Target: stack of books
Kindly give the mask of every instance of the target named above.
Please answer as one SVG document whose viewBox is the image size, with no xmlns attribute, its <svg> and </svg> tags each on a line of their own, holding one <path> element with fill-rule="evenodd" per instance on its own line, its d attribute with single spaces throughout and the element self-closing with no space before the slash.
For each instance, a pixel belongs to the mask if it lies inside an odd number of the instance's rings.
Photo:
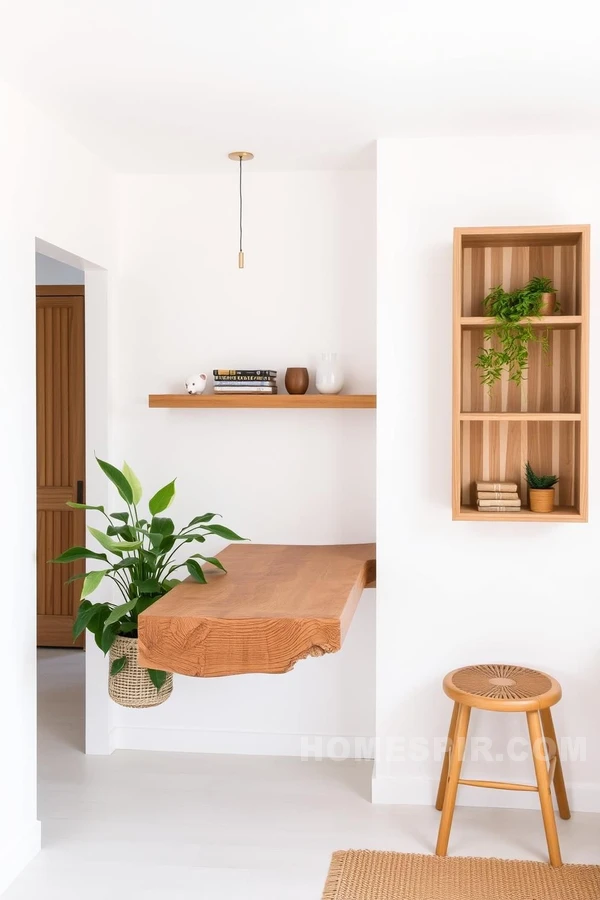
<svg viewBox="0 0 600 900">
<path fill-rule="evenodd" d="M 252 394 L 277 394 L 277 371 L 261 369 L 247 370 L 220 369 L 213 371 L 215 393 Z"/>
<path fill-rule="evenodd" d="M 517 488 L 517 484 L 513 482 L 485 482 L 481 481 L 476 483 L 477 491 L 477 502 L 478 510 L 482 512 L 519 512 L 521 508 L 521 501 L 518 494 Z"/>
</svg>

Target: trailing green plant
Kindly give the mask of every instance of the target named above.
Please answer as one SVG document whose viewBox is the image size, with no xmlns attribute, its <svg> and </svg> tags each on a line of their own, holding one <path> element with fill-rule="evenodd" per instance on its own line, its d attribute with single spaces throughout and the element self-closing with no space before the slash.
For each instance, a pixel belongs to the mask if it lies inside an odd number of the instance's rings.
<svg viewBox="0 0 600 900">
<path fill-rule="evenodd" d="M 72 547 L 50 562 L 66 565 L 81 560 L 97 560 L 104 564 L 102 568 L 73 576 L 69 581 L 83 580 L 78 614 L 73 627 L 74 640 L 87 628 L 94 636 L 97 645 L 106 655 L 118 635 L 137 638 L 138 616 L 182 581 L 174 574 L 183 568 L 197 582 L 206 583 L 206 578 L 199 560 L 226 571 L 219 559 L 196 552 L 183 560 L 175 558 L 183 545 L 203 544 L 210 534 L 232 541 L 245 540 L 228 528 L 213 521 L 218 514 L 210 513 L 196 516 L 182 530 L 176 530 L 173 520 L 160 515 L 169 507 L 175 496 L 175 479 L 163 487 L 148 500 L 149 518 L 140 517 L 138 509 L 142 496 L 142 485 L 126 462 L 121 470 L 107 462 L 97 459 L 98 465 L 116 488 L 127 510 L 108 514 L 103 507 L 71 502 L 66 503 L 70 508 L 98 511 L 107 521 L 103 531 L 92 527 L 87 528 L 104 552 L 97 552 L 81 546 Z M 121 594 L 122 603 L 103 602 L 92 603 L 88 598 L 105 579 L 110 580 Z M 166 672 L 148 669 L 149 676 L 158 692 L 166 680 Z M 124 655 L 113 661 L 111 668 L 111 677 L 123 670 L 128 662 Z"/>
<path fill-rule="evenodd" d="M 531 322 L 523 322 L 522 319 L 539 318 L 542 305 L 542 294 L 554 291 L 551 279 L 538 277 L 531 279 L 523 288 L 510 292 L 505 291 L 501 285 L 495 286 L 483 300 L 483 305 L 486 315 L 495 317 L 497 324 L 484 329 L 484 339 L 489 342 L 495 340 L 495 345 L 489 347 L 481 348 L 474 365 L 481 370 L 481 382 L 487 386 L 490 394 L 494 385 L 501 377 L 503 369 L 507 370 L 509 379 L 517 385 L 521 384 L 528 365 L 529 352 L 528 347 L 531 342 L 539 342 L 543 352 L 547 354 L 549 347 L 548 329 L 536 330 Z"/>
<path fill-rule="evenodd" d="M 529 487 L 537 490 L 541 489 L 542 490 L 552 488 L 559 480 L 558 476 L 551 475 L 537 475 L 533 470 L 529 462 L 527 462 L 525 468 L 526 479 Z"/>
</svg>

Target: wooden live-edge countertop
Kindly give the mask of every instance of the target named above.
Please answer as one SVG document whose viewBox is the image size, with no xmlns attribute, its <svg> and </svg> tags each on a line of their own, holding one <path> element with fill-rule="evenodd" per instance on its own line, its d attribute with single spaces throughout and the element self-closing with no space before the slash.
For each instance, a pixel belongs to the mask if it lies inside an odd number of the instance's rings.
<svg viewBox="0 0 600 900">
<path fill-rule="evenodd" d="M 139 616 L 139 661 L 142 666 L 193 676 L 208 677 L 253 673 L 279 674 L 289 671 L 299 659 L 338 651 L 341 647 L 363 589 L 375 585 L 375 544 L 306 546 L 302 545 L 266 545 L 246 543 L 229 545 L 218 557 L 227 570 L 227 575 L 208 565 L 204 568 L 208 582 L 205 586 L 188 578 Z"/>
<path fill-rule="evenodd" d="M 264 394 L 208 394 L 195 395 L 181 394 L 149 394 L 149 408 L 171 408 L 176 409 L 199 408 L 263 408 L 322 409 L 326 408 L 361 409 L 376 407 L 376 394 L 343 394 L 331 395 L 317 394 L 289 395 L 284 393 L 272 395 Z"/>
</svg>

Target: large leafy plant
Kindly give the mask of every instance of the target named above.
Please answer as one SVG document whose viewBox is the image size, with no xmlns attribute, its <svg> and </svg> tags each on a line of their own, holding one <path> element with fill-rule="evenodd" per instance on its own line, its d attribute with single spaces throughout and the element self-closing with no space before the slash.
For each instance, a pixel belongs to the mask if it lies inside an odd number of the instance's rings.
<svg viewBox="0 0 600 900">
<path fill-rule="evenodd" d="M 494 385 L 501 377 L 503 369 L 507 369 L 509 379 L 517 385 L 521 384 L 528 365 L 528 345 L 532 342 L 540 342 L 543 352 L 547 354 L 549 347 L 548 329 L 535 330 L 532 324 L 521 320 L 535 317 L 540 318 L 543 294 L 554 292 L 551 279 L 538 277 L 530 280 L 523 288 L 510 292 L 505 291 L 501 285 L 493 288 L 483 301 L 484 310 L 488 316 L 494 316 L 497 324 L 483 330 L 486 342 L 496 338 L 495 345 L 481 349 L 474 365 L 481 370 L 481 382 L 487 386 L 490 393 Z"/>
<path fill-rule="evenodd" d="M 183 545 L 203 544 L 209 535 L 215 535 L 230 541 L 244 540 L 229 528 L 213 522 L 217 514 L 208 513 L 194 517 L 187 526 L 177 531 L 172 519 L 162 516 L 175 497 L 175 481 L 170 482 L 154 494 L 148 502 L 149 518 L 141 517 L 138 509 L 142 496 L 142 485 L 126 462 L 121 470 L 107 462 L 97 459 L 98 465 L 114 485 L 127 508 L 123 511 L 108 514 L 103 507 L 71 502 L 66 505 L 76 509 L 94 510 L 103 515 L 107 523 L 103 531 L 92 527 L 88 529 L 101 547 L 102 553 L 78 545 L 67 550 L 51 562 L 69 564 L 82 559 L 99 561 L 105 565 L 101 568 L 74 576 L 68 581 L 83 579 L 80 607 L 73 628 L 74 640 L 87 628 L 94 636 L 97 644 L 106 655 L 117 636 L 137 637 L 138 616 L 181 581 L 175 574 L 183 568 L 196 582 L 207 583 L 200 561 L 211 564 L 224 572 L 224 567 L 218 559 L 195 552 L 183 560 L 176 558 Z M 106 578 L 112 582 L 121 596 L 121 603 L 104 602 L 93 603 L 88 598 Z M 166 672 L 149 669 L 147 674 L 159 691 L 166 678 Z M 124 656 L 112 661 L 111 676 L 123 671 L 128 662 Z"/>
</svg>

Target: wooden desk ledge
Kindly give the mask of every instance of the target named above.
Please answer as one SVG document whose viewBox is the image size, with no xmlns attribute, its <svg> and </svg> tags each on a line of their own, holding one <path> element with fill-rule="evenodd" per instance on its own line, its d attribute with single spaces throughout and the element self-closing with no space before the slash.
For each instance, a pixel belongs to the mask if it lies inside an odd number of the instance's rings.
<svg viewBox="0 0 600 900">
<path fill-rule="evenodd" d="M 192 676 L 209 677 L 253 673 L 281 674 L 290 671 L 299 659 L 338 651 L 341 647 L 363 589 L 375 583 L 375 544 L 306 546 L 230 544 L 219 556 L 228 571 L 224 574 L 207 565 L 205 572 L 209 583 L 203 585 L 188 579 L 158 601 L 139 617 L 139 663 L 144 666 Z"/>
</svg>

